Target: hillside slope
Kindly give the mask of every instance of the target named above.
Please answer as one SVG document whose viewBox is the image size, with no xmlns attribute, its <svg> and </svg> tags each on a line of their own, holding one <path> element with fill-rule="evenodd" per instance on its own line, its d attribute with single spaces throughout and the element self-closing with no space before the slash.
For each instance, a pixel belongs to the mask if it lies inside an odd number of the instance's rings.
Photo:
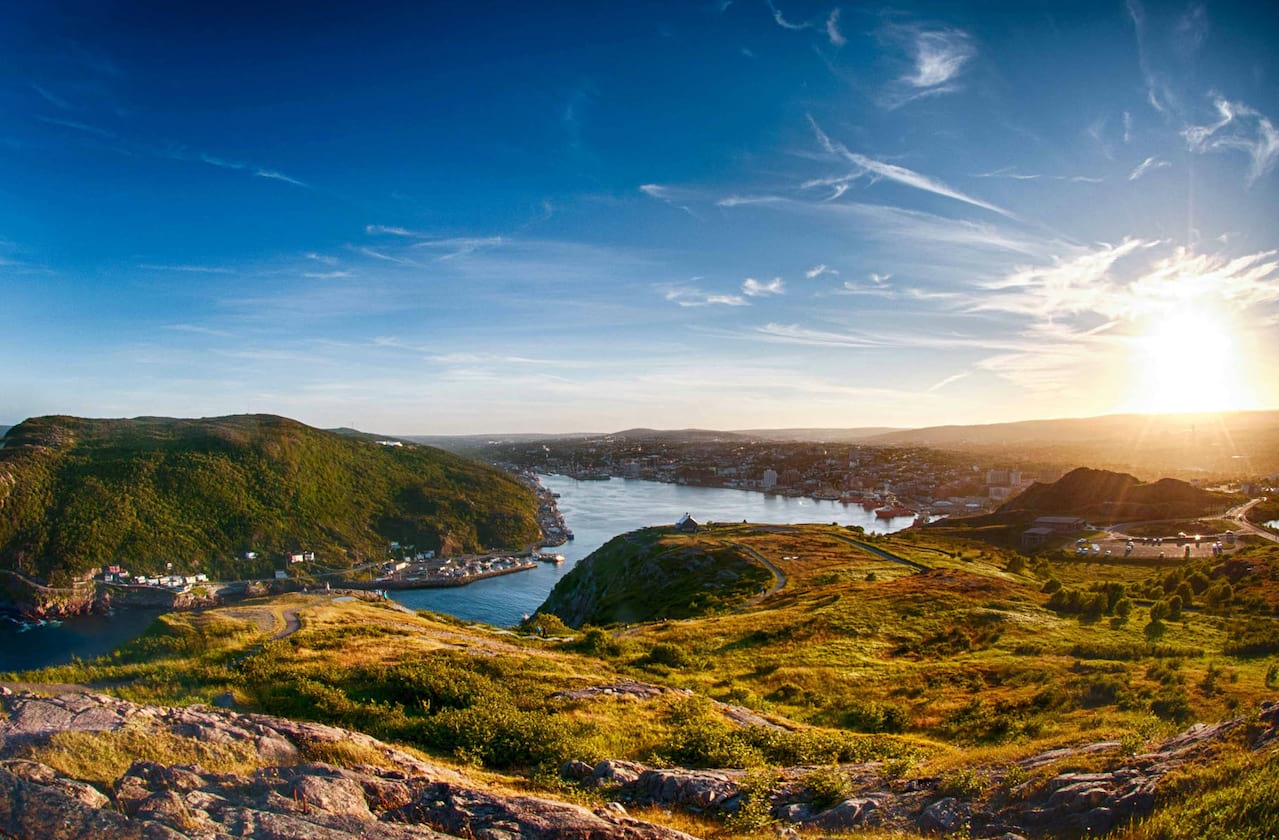
<svg viewBox="0 0 1279 840">
<path fill-rule="evenodd" d="M 569 574 L 561 578 L 539 611 L 555 614 L 570 626 L 579 627 L 587 623 L 600 625 L 683 618 L 708 614 L 743 602 L 773 582 L 771 573 L 734 544 L 692 539 L 668 527 L 643 529 L 614 538 L 577 564 Z"/>
<path fill-rule="evenodd" d="M 1151 520 L 1201 516 L 1223 510 L 1229 506 L 1233 498 L 1224 494 L 1202 490 L 1182 481 L 1166 478 L 1147 484 L 1128 474 L 1079 467 L 1052 484 L 1037 483 L 1000 506 L 997 513 L 1029 512 L 1036 515 L 1055 514 L 1114 520 Z"/>
<path fill-rule="evenodd" d="M 267 414 L 192 420 L 161 418 L 94 420 L 58 416 L 29 419 L 11 430 L 0 453 L 0 567 L 57 583 L 109 562 L 122 562 L 136 572 L 202 568 L 215 578 L 268 574 L 280 552 L 301 549 L 314 550 L 321 565 L 344 567 L 360 557 L 379 558 L 391 540 L 425 549 L 476 550 L 485 547 L 519 547 L 539 538 L 533 493 L 500 471 L 426 446 L 389 447 L 312 428 L 295 421 Z M 250 549 L 260 555 L 256 562 L 240 559 Z"/>
<path fill-rule="evenodd" d="M 889 446 L 921 446 L 988 453 L 1011 459 L 1045 460 L 1057 463 L 1086 463 L 1145 475 L 1262 474 L 1279 469 L 1279 410 L 1188 414 L 1150 415 L 1132 414 L 973 425 L 949 425 L 893 432 L 864 439 L 867 444 Z"/>
</svg>

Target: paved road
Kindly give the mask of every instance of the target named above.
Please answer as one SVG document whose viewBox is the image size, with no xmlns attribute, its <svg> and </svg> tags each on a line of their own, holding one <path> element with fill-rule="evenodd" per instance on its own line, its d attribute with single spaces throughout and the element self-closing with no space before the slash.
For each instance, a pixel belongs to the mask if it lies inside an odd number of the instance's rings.
<svg viewBox="0 0 1279 840">
<path fill-rule="evenodd" d="M 1237 507 L 1227 512 L 1226 517 L 1237 523 L 1242 531 L 1269 541 L 1279 543 L 1279 536 L 1269 530 L 1253 524 L 1247 517 L 1247 512 L 1263 500 L 1259 498 Z"/>
<path fill-rule="evenodd" d="M 909 567 L 920 572 L 932 571 L 930 567 L 904 557 L 897 555 L 865 542 L 841 535 L 831 534 L 834 538 L 859 548 L 890 562 Z"/>
<path fill-rule="evenodd" d="M 781 569 L 754 548 L 738 543 L 728 543 L 733 547 L 743 551 L 766 567 L 775 577 L 774 585 L 770 589 L 751 599 L 734 611 L 739 612 L 754 606 L 765 599 L 778 592 L 787 584 L 788 578 Z"/>
</svg>

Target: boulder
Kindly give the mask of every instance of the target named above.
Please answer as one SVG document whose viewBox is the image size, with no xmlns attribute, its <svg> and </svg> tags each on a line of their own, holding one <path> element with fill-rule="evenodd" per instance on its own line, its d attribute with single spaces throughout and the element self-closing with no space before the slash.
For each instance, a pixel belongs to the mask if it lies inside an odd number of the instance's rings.
<svg viewBox="0 0 1279 840">
<path fill-rule="evenodd" d="M 923 832 L 930 833 L 951 834 L 962 827 L 968 815 L 968 807 L 953 797 L 945 797 L 929 805 L 920 815 L 917 821 L 918 826 Z"/>
</svg>

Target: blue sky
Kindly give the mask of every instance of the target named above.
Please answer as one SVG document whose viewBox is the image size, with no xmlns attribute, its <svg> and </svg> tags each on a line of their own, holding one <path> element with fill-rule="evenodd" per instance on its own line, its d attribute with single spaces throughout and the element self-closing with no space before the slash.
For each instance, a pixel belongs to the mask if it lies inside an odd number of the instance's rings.
<svg viewBox="0 0 1279 840">
<path fill-rule="evenodd" d="M 192 416 L 259 411 L 392 433 L 607 430 L 631 427 L 906 426 L 1154 410 L 1279 406 L 1279 382 L 1266 365 L 1279 349 L 1279 66 L 1279 20 L 1250 3 L 942 3 L 886 6 L 737 0 L 711 3 L 540 4 L 228 4 L 212 14 L 165 3 L 3 3 L 0 16 L 0 423 L 44 413 Z"/>
</svg>

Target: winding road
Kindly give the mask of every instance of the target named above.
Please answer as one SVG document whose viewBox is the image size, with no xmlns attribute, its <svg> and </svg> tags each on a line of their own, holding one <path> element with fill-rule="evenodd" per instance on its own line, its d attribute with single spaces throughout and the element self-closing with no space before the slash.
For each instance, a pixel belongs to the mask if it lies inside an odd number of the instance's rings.
<svg viewBox="0 0 1279 840">
<path fill-rule="evenodd" d="M 739 612 L 754 606 L 783 589 L 788 581 L 786 574 L 775 564 L 754 548 L 738 543 L 728 543 L 729 545 L 746 553 L 766 567 L 775 577 L 774 585 L 766 591 L 754 597 L 733 611 Z"/>
</svg>

